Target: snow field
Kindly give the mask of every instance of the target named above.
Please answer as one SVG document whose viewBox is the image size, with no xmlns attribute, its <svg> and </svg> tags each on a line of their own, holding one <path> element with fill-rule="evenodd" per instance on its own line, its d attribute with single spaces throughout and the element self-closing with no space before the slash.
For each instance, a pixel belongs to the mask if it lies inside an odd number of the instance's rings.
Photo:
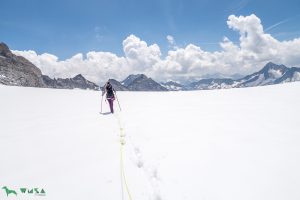
<svg viewBox="0 0 300 200">
<path fill-rule="evenodd" d="M 12 199 L 90 199 L 121 199 L 120 174 L 120 166 L 119 119 L 126 135 L 125 156 L 125 169 L 129 187 L 134 199 L 145 200 L 183 199 L 200 200 L 233 200 L 300 199 L 300 121 L 299 117 L 300 109 L 300 82 L 272 86 L 237 89 L 179 92 L 117 92 L 122 108 L 121 113 L 115 100 L 115 115 L 108 114 L 108 104 L 103 100 L 103 114 L 100 114 L 101 92 L 77 90 L 62 90 L 0 86 L 1 99 L 0 104 L 0 153 L 0 186 L 7 186 L 12 188 L 25 187 L 43 187 L 48 195 L 44 197 L 28 196 L 8 197 Z M 1 189 L 0 197 L 5 198 L 5 193 Z"/>
</svg>

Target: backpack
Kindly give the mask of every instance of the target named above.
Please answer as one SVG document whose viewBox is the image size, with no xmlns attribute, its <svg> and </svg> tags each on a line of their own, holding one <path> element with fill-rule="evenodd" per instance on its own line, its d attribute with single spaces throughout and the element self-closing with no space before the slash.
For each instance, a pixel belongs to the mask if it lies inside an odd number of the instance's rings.
<svg viewBox="0 0 300 200">
<path fill-rule="evenodd" d="M 109 84 L 106 86 L 106 93 L 107 91 L 106 97 L 109 98 L 114 98 L 114 94 L 112 86 Z"/>
</svg>

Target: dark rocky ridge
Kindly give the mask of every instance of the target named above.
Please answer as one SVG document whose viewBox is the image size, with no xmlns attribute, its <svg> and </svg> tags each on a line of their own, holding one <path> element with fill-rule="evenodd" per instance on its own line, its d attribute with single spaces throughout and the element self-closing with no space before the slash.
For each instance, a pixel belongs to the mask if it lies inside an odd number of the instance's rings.
<svg viewBox="0 0 300 200">
<path fill-rule="evenodd" d="M 34 65 L 29 61 L 23 57 L 14 55 L 9 49 L 7 45 L 3 43 L 0 43 L 0 83 L 6 85 L 26 86 L 31 87 L 44 87 L 44 83 L 43 83 L 41 70 Z"/>
<path fill-rule="evenodd" d="M 75 89 L 73 88 L 85 89 L 98 90 L 99 88 L 99 86 L 94 83 L 87 80 L 80 74 L 72 78 L 61 79 L 63 78 L 52 79 L 49 77 L 45 75 L 42 76 L 44 81 L 45 87 L 51 88 L 66 89 Z"/>
<path fill-rule="evenodd" d="M 80 74 L 72 78 L 61 79 L 63 78 L 52 79 L 46 75 L 42 75 L 41 70 L 29 61 L 23 57 L 14 55 L 9 49 L 7 45 L 3 43 L 0 43 L 0 84 L 17 86 L 38 87 L 56 88 L 65 89 L 72 89 L 76 88 L 98 90 L 99 87 L 94 83 L 87 80 Z"/>
</svg>

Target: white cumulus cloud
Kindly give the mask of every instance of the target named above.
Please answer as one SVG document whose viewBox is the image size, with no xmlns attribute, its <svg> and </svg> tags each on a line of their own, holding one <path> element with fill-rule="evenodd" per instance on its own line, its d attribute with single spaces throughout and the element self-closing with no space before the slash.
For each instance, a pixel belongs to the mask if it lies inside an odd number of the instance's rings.
<svg viewBox="0 0 300 200">
<path fill-rule="evenodd" d="M 260 69 L 265 64 L 271 61 L 280 64 L 284 64 L 288 66 L 300 66 L 300 38 L 296 38 L 288 41 L 280 41 L 265 32 L 261 21 L 256 15 L 240 16 L 231 15 L 228 17 L 227 24 L 229 28 L 239 33 L 239 43 L 233 43 L 229 38 L 224 37 L 220 44 L 220 50 L 214 52 L 204 51 L 201 47 L 194 44 L 189 44 L 184 47 L 178 47 L 174 48 L 176 44 L 173 36 L 168 35 L 167 39 L 171 47 L 166 56 L 163 58 L 158 44 L 148 44 L 135 35 L 129 35 L 123 42 L 123 46 L 124 56 L 119 56 L 110 52 L 89 52 L 85 55 L 79 53 L 68 59 L 60 61 L 55 55 L 46 53 L 38 55 L 35 51 L 13 51 L 15 54 L 23 56 L 32 62 L 41 69 L 42 73 L 54 77 L 71 77 L 81 73 L 88 79 L 97 83 L 102 83 L 109 78 L 114 78 L 120 80 L 124 79 L 127 75 L 137 73 L 144 73 L 159 81 L 173 80 L 176 81 L 182 81 L 190 77 L 199 78 L 204 75 L 214 73 L 233 74 L 237 73 L 244 74 L 250 73 Z"/>
<path fill-rule="evenodd" d="M 129 35 L 123 42 L 123 49 L 127 62 L 127 63 L 133 71 L 135 73 L 142 73 L 150 69 L 153 65 L 161 60 L 161 52 L 159 47 L 157 44 L 153 44 L 149 46 L 146 42 L 141 40 L 137 37 L 133 35 Z"/>
</svg>

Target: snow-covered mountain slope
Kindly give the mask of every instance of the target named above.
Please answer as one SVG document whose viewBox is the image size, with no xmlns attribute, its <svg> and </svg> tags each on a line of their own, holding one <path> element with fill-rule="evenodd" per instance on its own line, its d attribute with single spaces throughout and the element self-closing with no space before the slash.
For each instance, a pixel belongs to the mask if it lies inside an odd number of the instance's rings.
<svg viewBox="0 0 300 200">
<path fill-rule="evenodd" d="M 161 85 L 170 91 L 178 91 L 185 90 L 185 87 L 182 85 L 176 82 L 172 81 L 169 81 L 165 83 L 160 83 Z"/>
<path fill-rule="evenodd" d="M 283 65 L 277 65 L 271 62 L 267 64 L 266 65 L 264 68 L 257 72 L 247 76 L 241 79 L 237 80 L 239 88 L 240 87 L 250 87 L 262 85 L 266 85 L 282 83 L 283 82 L 277 81 L 284 75 L 288 73 L 291 69 Z"/>
<path fill-rule="evenodd" d="M 279 65 L 269 62 L 259 71 L 236 80 L 231 79 L 217 78 L 203 79 L 199 81 L 194 82 L 186 86 L 187 89 L 192 90 L 198 90 L 223 89 L 234 88 L 251 87 L 269 85 L 278 84 L 287 82 L 300 81 L 300 68 L 293 67 L 289 68 L 283 65 Z"/>
<path fill-rule="evenodd" d="M 190 90 L 205 90 L 210 89 L 208 90 L 215 89 L 225 89 L 232 88 L 234 83 L 236 82 L 231 79 L 214 79 L 210 78 L 212 79 L 203 79 L 199 81 L 195 82 L 192 83 L 185 87 Z"/>
<path fill-rule="evenodd" d="M 0 199 L 26 199 L 63 200 L 67 199 L 78 200 L 86 199 L 91 200 L 121 200 L 120 171 L 119 121 L 124 130 L 126 143 L 124 157 L 126 176 L 133 199 L 144 200 L 202 200 L 280 200 L 284 199 L 295 200 L 300 199 L 300 125 L 300 82 L 262 87 L 180 92 L 117 92 L 118 97 L 123 111 L 107 115 L 108 106 L 103 100 L 103 114 L 99 114 L 101 98 L 100 92 L 80 90 L 63 90 L 1 86 L 0 114 L 0 185 L 15 189 L 22 187 L 36 187 L 45 189 L 47 196 L 22 195 L 6 197 L 4 190 L 0 189 Z M 118 111 L 117 102 L 114 108 Z"/>
</svg>

